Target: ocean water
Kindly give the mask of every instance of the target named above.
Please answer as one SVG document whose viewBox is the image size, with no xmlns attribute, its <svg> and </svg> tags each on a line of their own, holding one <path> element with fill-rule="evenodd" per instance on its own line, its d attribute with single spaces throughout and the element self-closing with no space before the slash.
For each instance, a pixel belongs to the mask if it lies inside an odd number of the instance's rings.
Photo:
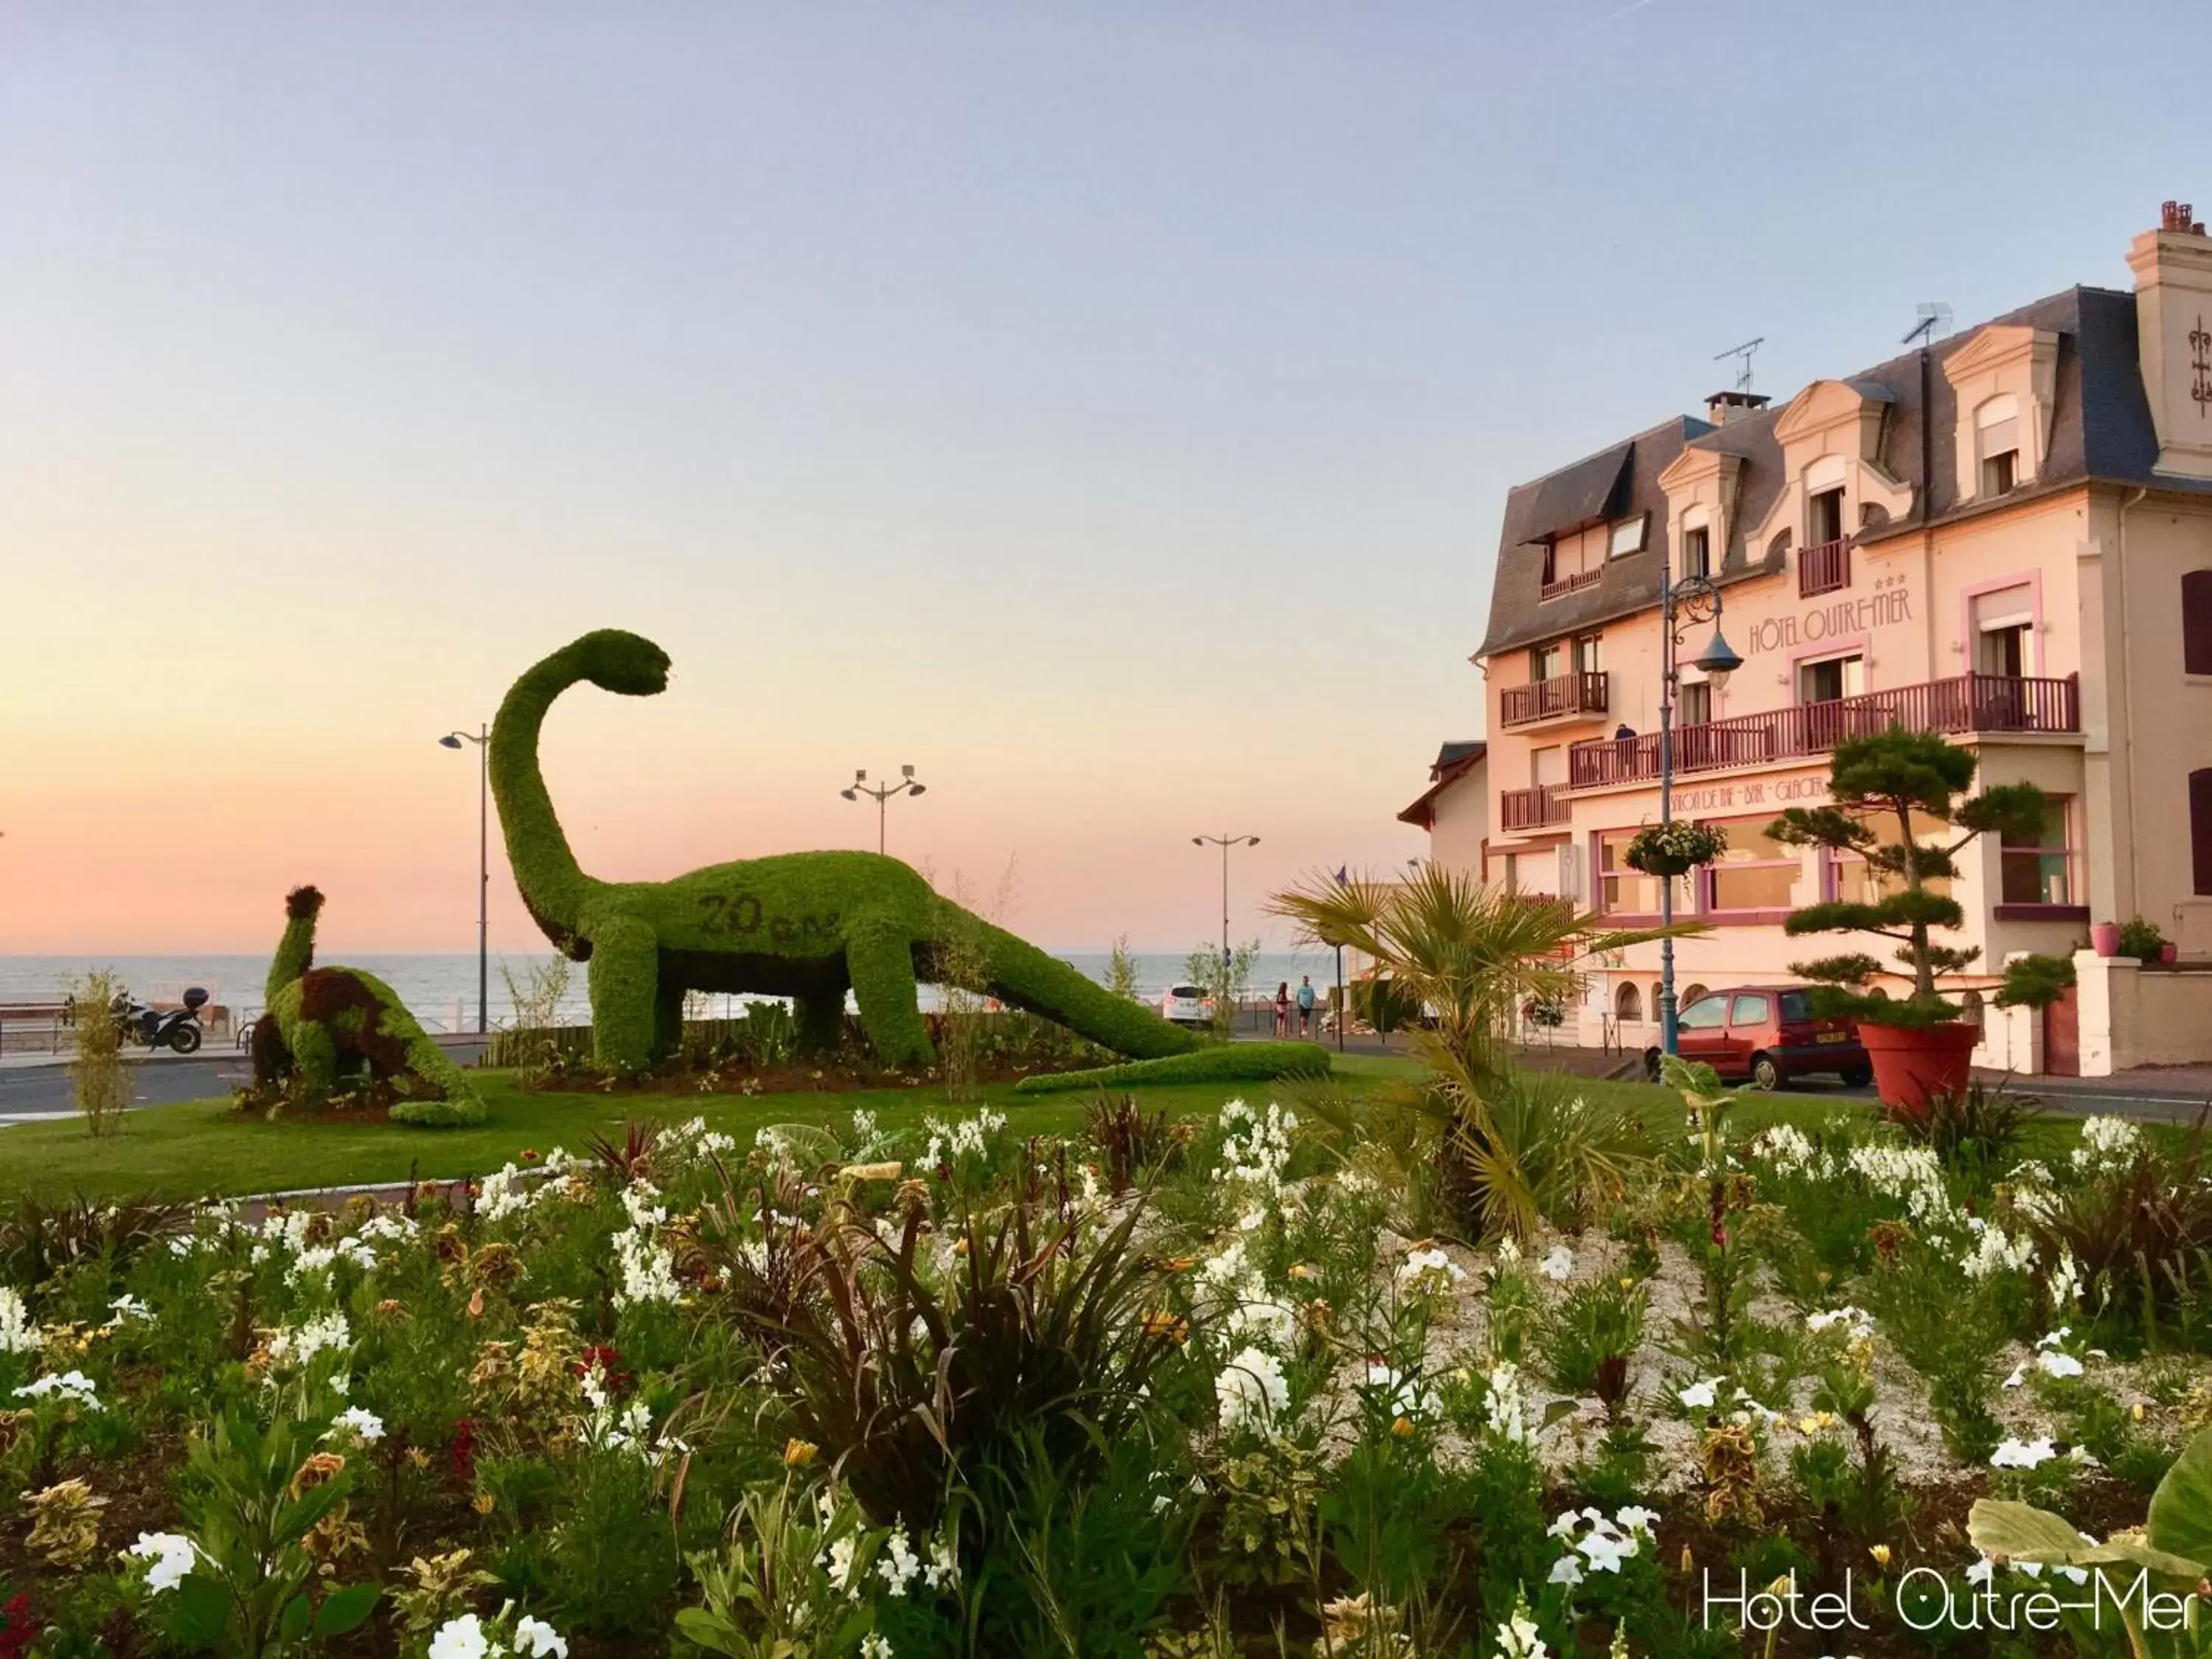
<svg viewBox="0 0 2212 1659">
<path fill-rule="evenodd" d="M 135 995 L 149 1001 L 174 1001 L 189 985 L 203 988 L 239 1022 L 258 1014 L 270 957 L 264 955 L 173 955 L 131 957 L 0 956 L 0 1005 L 46 1000 L 64 991 L 73 980 L 94 969 L 112 969 Z M 478 958 L 471 952 L 333 956 L 325 959 L 366 970 L 387 982 L 428 1030 L 473 1030 L 477 1019 Z M 1279 981 L 1296 988 L 1302 975 L 1310 974 L 1322 1001 L 1334 981 L 1334 957 L 1320 953 L 1268 952 L 1259 957 L 1252 977 L 1251 994 L 1271 998 Z M 514 1007 L 501 972 L 502 965 L 522 985 L 532 968 L 554 961 L 550 953 L 494 954 L 491 962 L 488 1015 L 495 1029 L 513 1023 Z M 1140 953 L 1133 957 L 1143 996 L 1155 1001 L 1185 974 L 1183 953 Z M 561 1010 L 563 1024 L 588 1022 L 588 964 L 576 964 Z M 1064 951 L 1053 953 L 1090 977 L 1103 982 L 1109 957 L 1106 951 Z M 715 996 L 711 1012 L 733 1011 L 742 999 Z M 930 989 L 923 988 L 923 1006 L 934 1003 Z"/>
</svg>

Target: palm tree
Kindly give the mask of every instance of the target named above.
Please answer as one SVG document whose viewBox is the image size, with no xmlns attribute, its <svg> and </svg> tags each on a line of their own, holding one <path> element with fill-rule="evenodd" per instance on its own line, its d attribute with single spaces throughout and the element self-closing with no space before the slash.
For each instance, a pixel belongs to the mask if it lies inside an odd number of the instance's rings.
<svg viewBox="0 0 2212 1659">
<path fill-rule="evenodd" d="M 1551 1138 L 1540 1161 L 1528 1141 L 1529 1114 L 1497 1111 L 1494 1097 L 1512 1087 L 1511 1036 L 1519 1011 L 1527 1004 L 1569 1003 L 1580 996 L 1584 963 L 1592 957 L 1661 937 L 1663 930 L 1609 930 L 1601 916 L 1548 896 L 1522 896 L 1430 863 L 1402 880 L 1317 875 L 1269 899 L 1268 913 L 1294 922 L 1303 940 L 1364 953 L 1402 1000 L 1424 1011 L 1411 1035 L 1430 1073 L 1427 1108 L 1440 1119 L 1470 1188 L 1468 1208 L 1482 1227 L 1527 1233 L 1537 1218 L 1539 1197 L 1553 1177 L 1581 1187 L 1609 1182 L 1627 1154 L 1614 1135 L 1557 1135 L 1558 1125 L 1534 1127 Z M 1676 935 L 1704 931 L 1704 923 L 1675 927 Z"/>
</svg>

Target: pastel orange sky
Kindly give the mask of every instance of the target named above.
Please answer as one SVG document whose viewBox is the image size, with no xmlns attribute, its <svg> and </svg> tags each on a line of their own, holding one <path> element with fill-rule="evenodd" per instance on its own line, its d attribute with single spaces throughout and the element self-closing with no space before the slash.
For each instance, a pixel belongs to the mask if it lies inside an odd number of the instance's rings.
<svg viewBox="0 0 2212 1659">
<path fill-rule="evenodd" d="M 1884 56 L 1921 27 L 1917 8 L 1878 3 L 1844 32 L 1806 9 L 1728 1 L 1571 6 L 896 8 L 87 6 L 15 3 L 0 27 L 0 953 L 266 950 L 290 884 L 319 883 L 336 948 L 461 950 L 474 944 L 476 766 L 434 738 L 487 717 L 517 672 L 581 630 L 619 624 L 661 641 L 677 664 L 670 693 L 642 702 L 574 691 L 548 726 L 546 770 L 586 867 L 632 878 L 781 849 L 872 845 L 874 811 L 838 799 L 852 769 L 917 764 L 930 793 L 892 806 L 891 851 L 987 891 L 1018 860 L 1018 928 L 1051 946 L 1182 949 L 1217 934 L 1218 864 L 1193 833 L 1259 832 L 1237 866 L 1237 933 L 1258 933 L 1257 896 L 1316 866 L 1395 865 L 1424 843 L 1395 819 L 1442 738 L 1480 735 L 1479 644 L 1502 491 L 1711 392 L 1715 349 L 1764 329 L 1770 390 L 1882 356 L 1928 297 L 1973 319 L 2080 279 L 2125 283 L 2118 254 L 2202 135 L 2142 54 L 2086 64 L 2027 48 L 2076 17 L 2040 0 L 1990 13 L 2002 101 L 1934 100 Z M 1796 125 L 1787 146 L 1735 145 L 1722 177 L 1645 138 L 1750 84 L 1769 108 L 1816 107 L 1850 85 L 1853 120 Z M 2060 98 L 2094 135 L 2054 161 L 2033 214 L 1962 215 L 1962 183 L 2010 166 Z M 1947 167 L 1866 173 L 1865 131 L 1915 131 Z M 1881 226 L 1881 263 L 1802 258 L 1841 222 Z M 540 944 L 498 869 L 494 949 Z"/>
</svg>

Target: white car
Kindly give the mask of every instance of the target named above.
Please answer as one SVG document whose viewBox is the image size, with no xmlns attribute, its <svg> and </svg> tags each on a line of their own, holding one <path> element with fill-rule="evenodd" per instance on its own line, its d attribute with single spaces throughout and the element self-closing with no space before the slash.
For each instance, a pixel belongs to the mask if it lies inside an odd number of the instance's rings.
<svg viewBox="0 0 2212 1659">
<path fill-rule="evenodd" d="M 1199 986 L 1185 983 L 1171 986 L 1161 998 L 1160 1012 L 1163 1018 L 1172 1024 L 1187 1026 L 1212 1026 L 1213 1016 L 1213 1000 Z"/>
</svg>

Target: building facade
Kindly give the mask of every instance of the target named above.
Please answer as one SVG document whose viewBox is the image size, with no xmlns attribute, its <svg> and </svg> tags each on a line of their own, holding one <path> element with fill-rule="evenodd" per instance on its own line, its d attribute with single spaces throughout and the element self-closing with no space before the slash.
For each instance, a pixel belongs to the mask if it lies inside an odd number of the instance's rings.
<svg viewBox="0 0 2212 1659">
<path fill-rule="evenodd" d="M 2078 287 L 1844 378 L 1817 380 L 1783 404 L 1735 392 L 1511 491 L 1505 510 L 1489 626 L 1479 652 L 1488 715 L 1486 879 L 1570 898 L 1628 927 L 1656 919 L 1660 884 L 1622 861 L 1629 837 L 1658 818 L 1662 591 L 1683 572 L 1709 576 L 1723 605 L 1718 624 L 1744 665 L 1717 686 L 1690 667 L 1714 624 L 1681 625 L 1674 814 L 1726 827 L 1729 850 L 1715 867 L 1676 883 L 1675 914 L 1711 925 L 1675 947 L 1682 1004 L 1707 987 L 1789 982 L 1791 961 L 1856 945 L 1784 934 L 1793 908 L 1874 890 L 1863 863 L 1770 842 L 1763 830 L 1780 810 L 1826 799 L 1828 752 L 1839 738 L 1902 722 L 1975 750 L 1982 782 L 2033 781 L 2057 803 L 2039 836 L 1970 844 L 1952 888 L 1980 961 L 1944 984 L 1982 1024 L 1984 1063 L 2100 1073 L 2143 1061 L 2212 1059 L 2212 242 L 2184 206 L 2130 249 L 2133 292 Z M 1985 1006 L 2009 955 L 2075 951 L 2092 923 L 2142 916 L 2179 945 L 2177 963 L 2136 975 L 2083 953 L 2081 992 L 2046 1020 Z M 1656 1042 L 1658 948 L 1635 948 L 1594 971 L 1578 1019 L 1583 1042 Z"/>
<path fill-rule="evenodd" d="M 1480 878 L 1483 872 L 1484 851 L 1489 832 L 1491 805 L 1486 763 L 1486 744 L 1480 740 L 1445 741 L 1431 767 L 1429 787 L 1398 815 L 1399 819 L 1428 833 L 1430 842 L 1427 861 L 1447 869 Z"/>
</svg>

